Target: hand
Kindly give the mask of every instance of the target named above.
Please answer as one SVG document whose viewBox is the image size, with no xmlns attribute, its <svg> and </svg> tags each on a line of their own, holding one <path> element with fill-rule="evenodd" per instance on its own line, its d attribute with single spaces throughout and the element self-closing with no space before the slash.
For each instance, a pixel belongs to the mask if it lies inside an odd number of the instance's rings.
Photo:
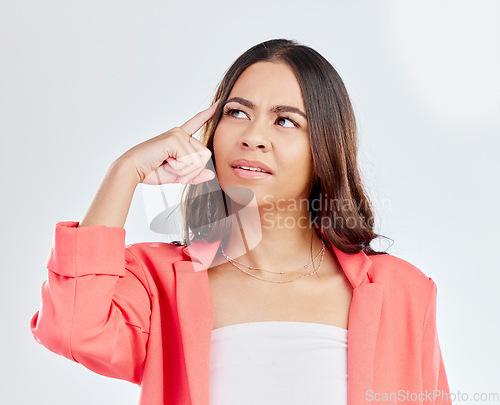
<svg viewBox="0 0 500 405">
<path fill-rule="evenodd" d="M 140 183 L 155 185 L 170 183 L 186 183 L 197 184 L 215 178 L 215 172 L 204 168 L 211 156 L 211 151 L 191 135 L 198 131 L 204 124 L 212 118 L 216 110 L 218 101 L 209 108 L 199 113 L 182 125 L 137 145 L 126 152 L 119 159 L 131 162 L 137 171 Z"/>
</svg>

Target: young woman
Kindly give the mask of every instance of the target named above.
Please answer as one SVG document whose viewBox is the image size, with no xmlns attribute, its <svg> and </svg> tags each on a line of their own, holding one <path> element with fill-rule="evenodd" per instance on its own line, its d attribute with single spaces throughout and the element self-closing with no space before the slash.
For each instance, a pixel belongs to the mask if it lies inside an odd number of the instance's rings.
<svg viewBox="0 0 500 405">
<path fill-rule="evenodd" d="M 30 323 L 35 338 L 49 349 L 106 376 L 124 379 L 142 386 L 140 404 L 280 404 L 451 403 L 436 330 L 436 287 L 433 281 L 408 262 L 370 247 L 370 242 L 378 236 L 373 230 L 373 214 L 358 172 L 355 117 L 344 84 L 334 68 L 315 50 L 292 41 L 279 39 L 258 44 L 239 57 L 227 71 L 217 91 L 212 106 L 179 127 L 137 145 L 114 161 L 82 222 L 57 222 L 54 243 L 47 265 L 48 277 L 42 288 L 42 306 Z M 124 246 L 124 225 L 137 184 L 161 184 L 175 182 L 188 184 L 184 197 L 185 243 L 142 243 Z M 191 136 L 204 126 L 202 141 Z"/>
</svg>

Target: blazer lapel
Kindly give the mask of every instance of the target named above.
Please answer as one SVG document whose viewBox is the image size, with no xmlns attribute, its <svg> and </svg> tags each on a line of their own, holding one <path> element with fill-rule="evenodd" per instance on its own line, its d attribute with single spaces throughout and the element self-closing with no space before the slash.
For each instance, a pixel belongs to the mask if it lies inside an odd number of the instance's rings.
<svg viewBox="0 0 500 405">
<path fill-rule="evenodd" d="M 221 242 L 207 243 L 201 242 L 194 242 L 182 251 L 191 258 L 173 263 L 176 276 L 176 292 L 177 308 L 189 388 L 192 405 L 208 405 L 209 393 L 209 357 L 214 316 L 207 269 L 211 264 Z"/>
<path fill-rule="evenodd" d="M 370 280 L 367 273 L 372 262 L 364 252 L 349 254 L 341 251 L 331 244 L 342 268 L 353 288 L 353 295 L 349 312 L 347 350 L 348 366 L 348 404 L 369 404 L 366 399 L 367 390 L 372 389 L 374 372 L 375 352 L 383 298 L 383 285 Z"/>
</svg>

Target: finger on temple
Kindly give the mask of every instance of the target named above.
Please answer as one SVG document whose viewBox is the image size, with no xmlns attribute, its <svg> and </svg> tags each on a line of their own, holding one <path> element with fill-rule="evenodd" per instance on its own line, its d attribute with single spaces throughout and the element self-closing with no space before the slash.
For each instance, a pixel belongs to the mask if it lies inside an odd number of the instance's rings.
<svg viewBox="0 0 500 405">
<path fill-rule="evenodd" d="M 187 121 L 180 127 L 189 134 L 191 135 L 195 133 L 208 121 L 212 118 L 216 110 L 218 104 L 218 100 L 217 102 L 213 104 L 208 108 L 200 112 L 193 117 Z"/>
</svg>

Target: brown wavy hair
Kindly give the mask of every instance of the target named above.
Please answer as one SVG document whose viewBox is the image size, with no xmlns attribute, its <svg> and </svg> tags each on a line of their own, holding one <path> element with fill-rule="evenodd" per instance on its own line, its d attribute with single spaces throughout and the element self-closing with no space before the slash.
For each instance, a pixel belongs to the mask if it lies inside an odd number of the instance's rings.
<svg viewBox="0 0 500 405">
<path fill-rule="evenodd" d="M 245 69 L 258 62 L 279 62 L 287 64 L 293 71 L 300 86 L 305 105 L 315 174 L 309 198 L 310 219 L 316 233 L 325 243 L 328 239 L 338 248 L 347 253 L 384 254 L 370 248 L 370 242 L 380 236 L 374 232 L 374 218 L 371 203 L 363 187 L 357 163 L 357 131 L 354 112 L 343 81 L 331 64 L 315 50 L 293 40 L 273 39 L 254 46 L 240 56 L 227 70 L 216 91 L 213 102 L 220 101 L 214 116 L 205 126 L 201 140 L 212 153 L 212 165 L 216 167 L 213 145 L 213 137 L 223 111 L 223 107 L 236 81 Z M 220 188 L 216 176 L 213 180 L 196 185 L 189 185 L 183 190 L 181 206 L 184 222 L 184 245 L 198 239 L 210 242 L 221 240 L 224 247 L 230 232 L 231 199 Z"/>
</svg>

